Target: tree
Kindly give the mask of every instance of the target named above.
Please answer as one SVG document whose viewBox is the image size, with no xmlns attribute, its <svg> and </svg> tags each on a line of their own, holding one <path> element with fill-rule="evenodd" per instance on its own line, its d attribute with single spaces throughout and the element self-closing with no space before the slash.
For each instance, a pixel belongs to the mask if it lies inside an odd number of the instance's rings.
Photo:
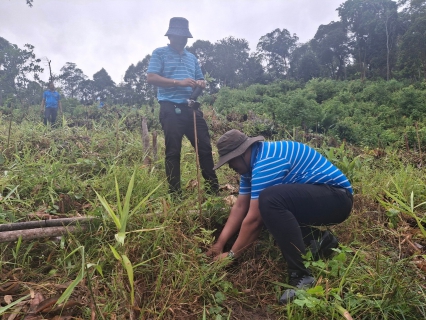
<svg viewBox="0 0 426 320">
<path fill-rule="evenodd" d="M 155 97 L 155 92 L 153 86 L 148 84 L 146 79 L 149 62 L 151 56 L 147 55 L 143 60 L 138 62 L 135 66 L 133 63 L 127 70 L 124 77 L 124 85 L 122 88 L 122 98 L 126 103 L 130 105 L 137 104 L 141 105 L 144 103 L 150 102 L 152 103 Z"/>
<path fill-rule="evenodd" d="M 304 83 L 312 79 L 320 76 L 320 64 L 317 57 L 312 49 L 310 42 L 305 44 L 301 45 L 294 49 L 291 55 L 291 60 L 290 64 L 289 75 L 296 80 L 302 80 Z"/>
<path fill-rule="evenodd" d="M 320 63 L 327 71 L 326 77 L 330 77 L 332 79 L 339 79 L 343 80 L 345 77 L 345 69 L 346 61 L 349 57 L 348 38 L 347 31 L 342 22 L 332 22 L 327 25 L 320 25 L 311 43 L 312 47 L 316 54 Z"/>
<path fill-rule="evenodd" d="M 0 37 L 0 88 L 6 96 L 11 94 L 16 95 L 24 91 L 29 83 L 34 80 L 39 80 L 39 75 L 43 70 L 39 64 L 41 60 L 36 58 L 34 52 L 34 46 L 27 44 L 24 45 L 25 49 L 21 49 L 16 45 L 10 43 L 4 38 Z"/>
<path fill-rule="evenodd" d="M 217 80 L 219 86 L 228 86 L 234 89 L 244 82 L 245 67 L 247 67 L 247 63 L 249 59 L 249 46 L 247 40 L 243 39 L 239 39 L 232 37 L 223 39 L 214 44 L 213 56 L 211 60 L 211 72 L 209 71 L 210 75 Z"/>
<path fill-rule="evenodd" d="M 398 63 L 404 75 L 412 78 L 418 80 L 422 77 L 426 80 L 426 17 L 422 17 L 416 19 L 402 37 L 399 48 L 399 58 Z"/>
<path fill-rule="evenodd" d="M 289 66 L 289 61 L 291 53 L 295 48 L 299 39 L 295 34 L 291 35 L 287 29 L 281 29 L 278 28 L 273 31 L 261 37 L 258 43 L 257 48 L 258 52 L 262 55 L 264 62 L 265 60 L 268 73 L 274 78 L 278 79 L 286 77 Z"/>
<path fill-rule="evenodd" d="M 94 82 L 93 80 L 88 79 L 81 82 L 78 89 L 81 94 L 81 96 L 80 100 L 83 104 L 88 105 L 93 104 L 96 98 L 96 92 Z"/>
<path fill-rule="evenodd" d="M 107 72 L 103 67 L 100 71 L 96 72 L 93 76 L 93 85 L 94 95 L 104 101 L 108 98 L 113 98 L 114 95 L 115 85 L 114 81 L 111 78 Z"/>
<path fill-rule="evenodd" d="M 192 46 L 185 48 L 190 52 L 194 54 L 198 59 L 201 68 L 204 75 L 207 73 L 211 74 L 213 70 L 214 66 L 214 56 L 215 52 L 214 51 L 215 45 L 208 41 L 200 40 L 196 40 Z"/>
<path fill-rule="evenodd" d="M 394 60 L 394 44 L 396 43 L 398 26 L 397 19 L 398 21 L 397 3 L 391 0 L 348 0 L 337 9 L 342 22 L 347 29 L 350 35 L 350 44 L 354 60 L 358 63 L 361 79 L 365 79 L 367 70 L 372 76 L 379 76 L 383 78 L 389 77 Z"/>
<path fill-rule="evenodd" d="M 75 63 L 68 62 L 61 68 L 59 78 L 62 84 L 65 95 L 71 98 L 80 98 L 81 95 L 79 91 L 80 85 L 83 81 L 87 79 L 87 75 L 84 75 L 83 71 L 77 67 Z"/>
</svg>

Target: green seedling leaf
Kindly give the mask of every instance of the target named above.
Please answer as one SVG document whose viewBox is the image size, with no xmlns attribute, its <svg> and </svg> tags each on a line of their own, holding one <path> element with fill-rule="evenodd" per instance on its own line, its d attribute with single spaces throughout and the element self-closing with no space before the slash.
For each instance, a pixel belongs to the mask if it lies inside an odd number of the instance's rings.
<svg viewBox="0 0 426 320">
<path fill-rule="evenodd" d="M 122 255 L 122 261 L 127 273 L 128 278 L 131 289 L 131 305 L 135 304 L 134 303 L 135 296 L 134 293 L 134 280 L 133 267 L 130 261 L 126 255 Z"/>
<path fill-rule="evenodd" d="M 107 212 L 113 220 L 114 224 L 115 224 L 117 229 L 120 230 L 121 228 L 121 223 L 118 217 L 114 212 L 114 211 L 110 206 L 104 197 L 100 196 L 95 190 L 95 192 L 99 200 Z"/>
<path fill-rule="evenodd" d="M 121 262 L 122 260 L 121 256 L 119 255 L 115 248 L 110 245 L 109 246 L 114 256 L 117 260 Z"/>
<path fill-rule="evenodd" d="M 162 181 L 158 186 L 151 191 L 136 207 L 132 210 L 131 215 L 132 215 L 141 207 L 146 204 L 147 201 L 151 196 L 163 183 Z"/>
<path fill-rule="evenodd" d="M 87 265 L 87 269 L 92 268 L 90 267 L 95 267 L 96 271 L 102 276 L 102 278 L 104 277 L 103 273 L 102 268 L 99 264 L 90 263 L 88 264 Z"/>
<path fill-rule="evenodd" d="M 122 245 L 124 245 L 125 235 L 127 233 L 122 232 L 118 232 L 120 233 L 115 234 L 115 238 L 118 243 Z"/>
<path fill-rule="evenodd" d="M 72 293 L 75 287 L 83 280 L 85 272 L 84 271 L 85 261 L 84 246 L 80 246 L 71 252 L 67 257 L 68 258 L 69 257 L 77 251 L 80 251 L 82 258 L 82 265 L 79 273 L 75 280 L 71 283 L 59 298 L 56 303 L 55 305 L 59 305 L 68 300 Z"/>
<path fill-rule="evenodd" d="M 120 217 L 122 216 L 122 209 L 120 195 L 118 182 L 116 176 L 115 179 L 115 189 L 116 193 L 117 205 L 118 212 Z M 121 229 L 121 226 L 120 227 Z"/>
</svg>

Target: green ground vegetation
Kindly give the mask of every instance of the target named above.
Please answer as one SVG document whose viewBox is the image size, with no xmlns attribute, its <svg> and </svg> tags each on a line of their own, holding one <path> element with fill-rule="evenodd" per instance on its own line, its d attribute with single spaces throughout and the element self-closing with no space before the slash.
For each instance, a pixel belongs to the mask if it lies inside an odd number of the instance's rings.
<svg viewBox="0 0 426 320">
<path fill-rule="evenodd" d="M 204 103 L 203 110 L 212 132 L 213 142 L 229 128 L 238 128 L 250 135 L 263 134 L 269 139 L 293 139 L 309 144 L 328 157 L 351 179 L 355 192 L 354 212 L 346 222 L 331 228 L 342 243 L 331 260 L 312 261 L 308 253 L 306 260 L 317 279 L 316 287 L 300 293 L 294 302 L 284 307 L 277 304 L 280 294 L 286 287 L 286 264 L 268 232 L 264 230 L 259 239 L 241 258 L 231 264 L 227 261 L 215 262 L 203 255 L 225 223 L 229 210 L 229 197 L 238 186 L 238 177 L 227 167 L 218 171 L 220 183 L 224 186 L 220 197 L 210 197 L 203 193 L 200 215 L 198 201 L 194 150 L 186 139 L 182 152 L 182 171 L 183 199 L 175 200 L 168 195 L 163 163 L 164 143 L 158 121 L 158 108 L 144 107 L 140 109 L 112 106 L 100 110 L 93 106 L 82 106 L 72 99 L 63 102 L 65 113 L 55 128 L 45 127 L 40 121 L 39 106 L 31 106 L 24 110 L 18 105 L 2 107 L 0 119 L 0 224 L 57 217 L 92 216 L 95 220 L 86 231 L 61 237 L 0 243 L 1 267 L 0 293 L 11 297 L 14 302 L 1 302 L 0 313 L 9 316 L 15 311 L 21 317 L 31 306 L 46 318 L 52 318 L 54 313 L 70 314 L 77 319 L 348 319 L 418 319 L 426 318 L 426 240 L 425 227 L 426 175 L 424 168 L 425 139 L 424 128 L 425 84 L 407 85 L 396 82 L 340 82 L 313 80 L 306 85 L 282 82 L 268 86 L 256 85 L 240 91 L 224 89 L 215 96 L 207 96 L 214 105 Z M 144 152 L 141 135 L 141 116 L 146 118 L 151 132 L 158 131 L 158 158 Z M 33 301 L 40 296 L 54 299 L 55 310 L 42 308 Z"/>
</svg>

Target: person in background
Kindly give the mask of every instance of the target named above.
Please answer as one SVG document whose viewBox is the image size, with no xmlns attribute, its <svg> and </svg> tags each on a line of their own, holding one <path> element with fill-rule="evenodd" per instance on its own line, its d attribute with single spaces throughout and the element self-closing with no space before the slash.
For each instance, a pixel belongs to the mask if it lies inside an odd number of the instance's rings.
<svg viewBox="0 0 426 320">
<path fill-rule="evenodd" d="M 170 41 L 169 45 L 155 49 L 152 54 L 147 71 L 147 82 L 158 87 L 157 96 L 160 106 L 160 121 L 165 137 L 165 167 L 170 193 L 177 195 L 181 194 L 180 162 L 182 141 L 184 134 L 195 148 L 195 137 L 194 130 L 193 109 L 188 106 L 188 100 L 196 87 L 205 88 L 206 83 L 197 59 L 194 55 L 185 49 L 188 38 L 192 38 L 189 28 L 188 20 L 180 17 L 170 18 L 169 29 L 165 35 Z M 199 160 L 202 174 L 204 178 L 207 192 L 211 194 L 217 194 L 219 187 L 218 180 L 213 167 L 212 148 L 207 124 L 203 117 L 203 113 L 199 109 L 195 109 Z"/>
<path fill-rule="evenodd" d="M 215 170 L 228 162 L 229 167 L 241 175 L 239 194 L 223 230 L 215 243 L 206 254 L 220 260 L 226 257 L 237 258 L 255 241 L 264 225 L 273 236 L 285 259 L 288 267 L 289 283 L 293 288 L 285 290 L 279 301 L 284 305 L 295 298 L 297 289 L 306 289 L 315 285 L 315 279 L 310 270 L 305 267 L 302 257 L 308 248 L 315 259 L 329 257 L 338 245 L 336 237 L 328 230 L 323 231 L 312 226 L 327 226 L 340 223 L 347 219 L 352 209 L 353 200 L 351 184 L 343 173 L 323 156 L 312 148 L 301 143 L 290 141 L 265 142 L 262 136 L 250 138 L 240 131 L 233 129 L 221 136 L 217 143 L 220 161 L 214 166 Z M 223 252 L 225 244 L 237 232 L 238 236 L 229 252 Z"/>
<path fill-rule="evenodd" d="M 41 112 L 44 113 L 44 119 L 43 121 L 46 126 L 48 122 L 52 125 L 54 125 L 56 121 L 58 110 L 62 113 L 62 108 L 60 98 L 60 94 L 55 90 L 54 83 L 50 82 L 48 86 L 50 90 L 45 90 L 43 94 L 42 102 L 41 107 Z"/>
<path fill-rule="evenodd" d="M 104 107 L 104 103 L 105 102 L 101 101 L 100 97 L 98 97 L 97 100 L 99 104 L 98 103 L 98 108 L 103 108 Z"/>
</svg>

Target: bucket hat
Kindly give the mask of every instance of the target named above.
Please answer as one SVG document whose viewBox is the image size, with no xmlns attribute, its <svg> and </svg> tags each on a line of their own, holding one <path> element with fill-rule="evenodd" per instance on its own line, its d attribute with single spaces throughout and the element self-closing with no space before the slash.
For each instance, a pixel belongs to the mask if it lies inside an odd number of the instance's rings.
<svg viewBox="0 0 426 320">
<path fill-rule="evenodd" d="M 217 145 L 219 156 L 219 160 L 217 164 L 213 167 L 214 171 L 232 159 L 237 157 L 241 155 L 254 143 L 258 141 L 263 141 L 265 137 L 261 136 L 253 137 L 249 137 L 243 133 L 236 129 L 232 129 L 220 137 L 217 143 Z"/>
<path fill-rule="evenodd" d="M 185 37 L 189 38 L 193 38 L 189 30 L 189 23 L 187 19 L 180 17 L 173 17 L 172 19 L 171 17 L 169 24 L 169 28 L 165 36 L 173 35 Z"/>
</svg>

